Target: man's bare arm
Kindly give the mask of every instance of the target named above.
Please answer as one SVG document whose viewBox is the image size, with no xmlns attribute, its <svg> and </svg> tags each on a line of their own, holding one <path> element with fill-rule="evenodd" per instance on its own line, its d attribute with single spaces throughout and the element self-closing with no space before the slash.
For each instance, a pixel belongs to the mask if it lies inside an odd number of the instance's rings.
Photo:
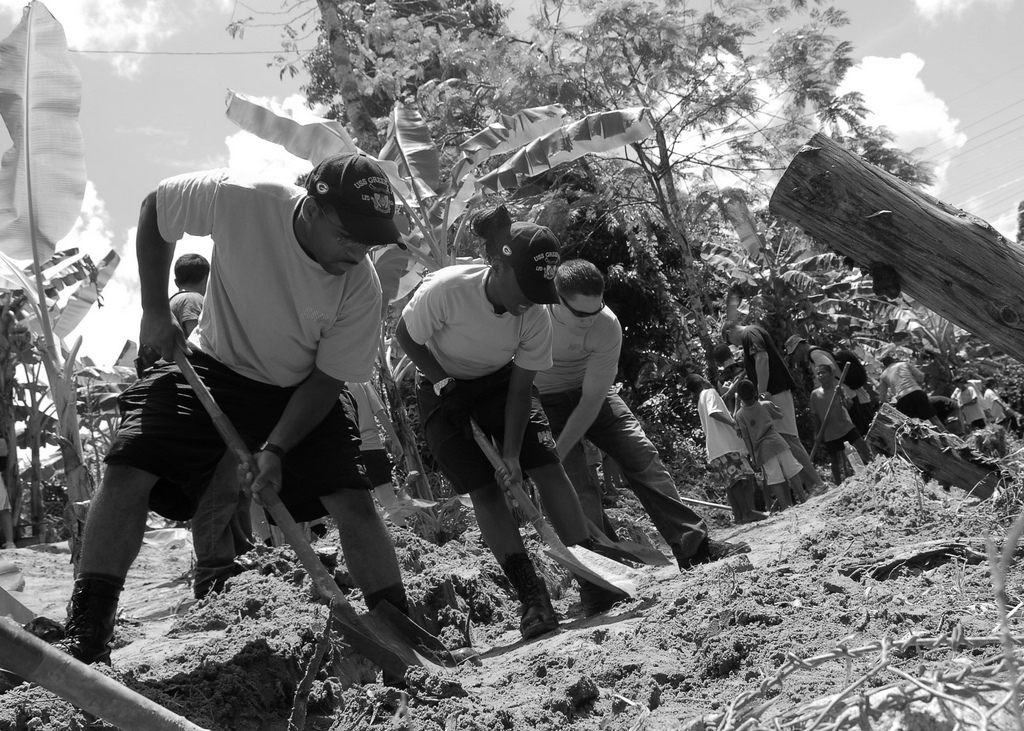
<svg viewBox="0 0 1024 731">
<path fill-rule="evenodd" d="M 179 348 L 187 353 L 191 352 L 184 335 L 171 314 L 167 293 L 170 271 L 176 243 L 164 240 L 159 231 L 155 191 L 144 199 L 141 207 L 137 233 L 136 248 L 139 270 L 143 312 L 140 335 L 140 347 L 149 346 L 158 352 L 165 360 L 173 361 L 175 348 Z"/>
</svg>

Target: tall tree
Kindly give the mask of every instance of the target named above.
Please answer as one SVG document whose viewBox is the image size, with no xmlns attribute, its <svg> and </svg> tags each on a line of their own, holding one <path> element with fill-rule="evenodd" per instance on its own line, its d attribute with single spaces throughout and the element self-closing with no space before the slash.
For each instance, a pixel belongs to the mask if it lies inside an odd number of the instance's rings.
<svg viewBox="0 0 1024 731">
<path fill-rule="evenodd" d="M 615 169 L 616 204 L 638 206 L 648 227 L 632 230 L 656 244 L 654 256 L 680 259 L 678 296 L 708 357 L 714 340 L 708 317 L 714 310 L 701 257 L 706 226 L 696 217 L 718 216 L 718 208 L 699 204 L 700 194 L 718 191 L 718 179 L 747 189 L 748 197 L 755 202 L 810 132 L 825 127 L 841 132 L 864 153 L 904 172 L 925 174 L 888 146 L 886 132 L 869 129 L 862 123 L 867 111 L 859 94 L 838 95 L 836 90 L 852 63 L 851 46 L 834 35 L 847 22 L 844 14 L 819 2 L 718 0 L 699 12 L 680 0 L 596 0 L 546 0 L 536 25 L 553 70 L 577 88 L 577 104 L 584 109 L 641 104 L 653 110 L 655 135 L 632 149 L 639 173 L 626 175 Z"/>
</svg>

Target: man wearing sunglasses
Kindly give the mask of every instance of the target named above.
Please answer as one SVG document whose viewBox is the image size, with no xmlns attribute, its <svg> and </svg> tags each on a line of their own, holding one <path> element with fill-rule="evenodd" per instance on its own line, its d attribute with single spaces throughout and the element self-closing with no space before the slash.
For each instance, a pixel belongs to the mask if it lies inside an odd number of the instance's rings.
<svg viewBox="0 0 1024 731">
<path fill-rule="evenodd" d="M 549 306 L 553 329 L 552 368 L 537 374 L 535 381 L 556 440 L 556 450 L 577 492 L 586 515 L 599 527 L 607 527 L 598 486 L 590 474 L 580 440 L 585 437 L 618 463 L 629 486 L 672 551 L 681 570 L 750 550 L 746 544 L 733 544 L 710 539 L 705 521 L 679 499 L 674 481 L 660 459 L 660 455 L 623 399 L 611 390 L 617 374 L 622 338 L 621 328 L 615 315 L 604 302 L 604 278 L 596 266 L 587 260 L 577 259 L 561 263 L 554 280 L 561 303 Z"/>
<path fill-rule="evenodd" d="M 142 203 L 137 238 L 142 307 L 141 342 L 168 362 L 150 369 L 118 398 L 122 417 L 107 455 L 104 479 L 90 506 L 63 647 L 82 662 L 110 662 L 110 642 L 123 581 L 140 548 L 149 509 L 175 520 L 191 519 L 213 476 L 234 476 L 235 465 L 208 414 L 174 363 L 175 351 L 183 351 L 254 455 L 255 473 L 242 478 L 254 494 L 273 489 L 298 522 L 330 514 L 337 521 L 347 566 L 370 607 L 385 600 L 403 610 L 407 604 L 394 548 L 373 502 L 359 452 L 359 433 L 352 403 L 343 383 L 369 381 L 378 349 L 381 314 L 381 286 L 366 253 L 370 247 L 400 243 L 391 184 L 377 163 L 361 153 L 328 157 L 309 174 L 305 188 L 216 170 L 181 175 L 164 180 Z M 213 255 L 204 309 L 188 339 L 171 315 L 167 296 L 169 272 L 176 242 L 186 234 L 213 238 Z"/>
</svg>

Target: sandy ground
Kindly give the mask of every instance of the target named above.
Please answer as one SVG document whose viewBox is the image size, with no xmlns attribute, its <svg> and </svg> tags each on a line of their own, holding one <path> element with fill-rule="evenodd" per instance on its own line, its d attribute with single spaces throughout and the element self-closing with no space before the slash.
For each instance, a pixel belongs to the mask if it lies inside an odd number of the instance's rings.
<svg viewBox="0 0 1024 731">
<path fill-rule="evenodd" d="M 192 552 L 187 542 L 147 542 L 132 569 L 121 605 L 112 669 L 104 671 L 206 729 L 285 730 L 294 706 L 306 705 L 306 729 L 696 729 L 759 728 L 780 724 L 807 729 L 818 715 L 829 728 L 911 728 L 913 719 L 926 719 L 923 728 L 952 728 L 959 706 L 936 711 L 937 695 L 921 692 L 921 685 L 952 692 L 946 672 L 960 672 L 957 696 L 982 705 L 997 695 L 998 619 L 988 568 L 981 560 L 987 532 L 1000 533 L 997 501 L 977 501 L 927 482 L 896 461 L 873 462 L 861 476 L 763 522 L 716 531 L 716 537 L 750 542 L 752 552 L 681 574 L 672 566 L 638 568 L 638 595 L 605 615 L 583 619 L 574 583 L 550 560 L 542 564 L 563 622 L 559 631 L 531 642 L 519 641 L 516 605 L 499 570 L 473 533 L 439 547 L 402 530 L 394 532 L 407 585 L 423 623 L 453 649 L 468 642 L 479 653 L 474 659 L 436 673 L 411 670 L 404 690 L 384 685 L 378 671 L 334 634 L 308 688 L 299 688 L 324 627 L 325 609 L 310 599 L 310 582 L 287 549 L 262 550 L 248 556 L 253 568 L 230 582 L 225 593 L 193 605 L 188 577 Z M 26 586 L 12 594 L 37 614 L 62 620 L 72 581 L 67 552 L 39 547 L 2 554 L 21 571 Z M 0 694 L 0 731 L 109 728 L 35 685 L 23 684 Z M 1020 634 L 1021 574 L 1014 568 L 1007 577 L 1011 630 Z M 344 565 L 334 566 L 337 540 L 329 534 L 315 546 L 344 585 Z M 628 504 L 612 516 L 624 524 L 638 513 Z M 1008 718 L 995 712 L 989 728 L 1004 726 Z M 657 535 L 639 520 L 637 534 Z M 359 591 L 349 597 L 362 612 Z"/>
</svg>

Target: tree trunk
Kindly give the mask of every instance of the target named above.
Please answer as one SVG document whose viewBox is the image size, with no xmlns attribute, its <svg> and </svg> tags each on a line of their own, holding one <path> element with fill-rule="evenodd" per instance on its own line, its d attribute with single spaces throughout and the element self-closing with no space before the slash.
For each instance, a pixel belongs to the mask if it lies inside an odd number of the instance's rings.
<svg viewBox="0 0 1024 731">
<path fill-rule="evenodd" d="M 928 423 L 909 418 L 888 404 L 883 404 L 875 418 L 867 435 L 867 440 L 877 452 L 890 456 L 896 455 L 907 458 L 913 465 L 930 477 L 940 481 L 950 483 L 980 498 L 987 498 L 992 495 L 1001 477 L 996 463 L 976 453 L 959 436 L 946 432 L 940 432 Z"/>
<path fill-rule="evenodd" d="M 317 0 L 326 35 L 334 70 L 334 78 L 341 95 L 348 121 L 356 141 L 361 149 L 372 155 L 378 154 L 382 145 L 373 117 L 366 108 L 364 98 L 359 89 L 352 62 L 353 50 L 346 41 L 342 21 L 336 4 L 330 0 Z"/>
<path fill-rule="evenodd" d="M 683 272 L 686 289 L 685 305 L 693 315 L 697 331 L 697 338 L 702 345 L 709 371 L 713 376 L 716 365 L 713 356 L 714 343 L 706 315 L 710 308 L 706 290 L 701 285 L 697 262 L 688 237 L 684 231 L 685 211 L 677 191 L 670 163 L 671 153 L 664 130 L 659 125 L 655 127 L 659 157 L 652 161 L 637 142 L 633 145 L 634 149 L 647 162 L 645 166 L 653 192 L 667 228 L 683 256 Z M 685 318 L 682 323 L 684 331 L 686 327 Z"/>
<path fill-rule="evenodd" d="M 802 228 L 805 232 L 873 272 L 876 292 L 896 297 L 901 289 L 935 312 L 1024 362 L 1024 245 L 1009 242 L 984 221 L 933 198 L 864 161 L 824 135 L 815 134 L 791 162 L 770 200 L 770 211 Z"/>
</svg>

